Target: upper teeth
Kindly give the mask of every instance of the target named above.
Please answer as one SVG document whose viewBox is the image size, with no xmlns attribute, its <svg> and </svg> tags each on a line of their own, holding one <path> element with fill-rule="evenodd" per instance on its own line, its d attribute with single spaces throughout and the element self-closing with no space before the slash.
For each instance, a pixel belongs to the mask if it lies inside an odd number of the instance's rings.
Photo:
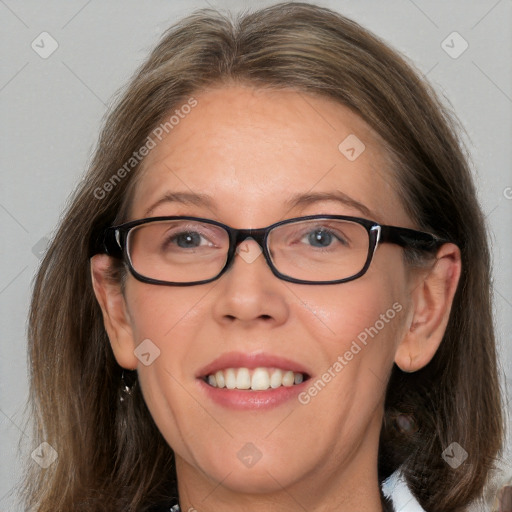
<svg viewBox="0 0 512 512">
<path fill-rule="evenodd" d="M 220 388 L 248 390 L 266 390 L 270 388 L 277 388 L 282 385 L 288 387 L 301 383 L 304 377 L 302 373 L 295 373 L 292 371 L 285 371 L 280 369 L 259 367 L 253 370 L 246 368 L 229 368 L 224 370 L 220 370 L 213 374 L 208 375 L 207 380 L 211 386 Z"/>
</svg>

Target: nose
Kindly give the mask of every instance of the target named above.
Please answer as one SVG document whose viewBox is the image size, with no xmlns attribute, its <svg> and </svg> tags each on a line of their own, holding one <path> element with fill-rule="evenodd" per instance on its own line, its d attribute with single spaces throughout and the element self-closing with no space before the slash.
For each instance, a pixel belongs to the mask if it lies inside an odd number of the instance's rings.
<svg viewBox="0 0 512 512">
<path fill-rule="evenodd" d="M 289 307 L 285 295 L 286 289 L 282 282 L 274 275 L 266 262 L 260 245 L 249 236 L 238 245 L 234 259 L 230 267 L 219 279 L 218 286 L 215 287 L 217 295 L 214 307 L 214 315 L 218 322 L 225 323 L 238 322 L 247 325 L 257 323 L 276 326 L 285 322 L 289 313 Z"/>
</svg>

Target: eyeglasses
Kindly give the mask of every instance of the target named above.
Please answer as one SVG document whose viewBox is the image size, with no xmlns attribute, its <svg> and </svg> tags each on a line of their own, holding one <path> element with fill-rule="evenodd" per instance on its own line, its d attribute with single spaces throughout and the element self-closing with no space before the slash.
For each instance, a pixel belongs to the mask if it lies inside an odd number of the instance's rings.
<svg viewBox="0 0 512 512">
<path fill-rule="evenodd" d="M 239 244 L 251 239 L 258 243 L 266 261 L 275 276 L 286 281 L 303 284 L 333 284 L 347 282 L 361 277 L 368 270 L 378 243 L 390 243 L 423 251 L 434 252 L 447 241 L 428 233 L 401 227 L 381 225 L 373 221 L 356 217 L 336 215 L 312 215 L 283 220 L 265 228 L 253 229 L 236 229 L 211 219 L 188 216 L 173 216 L 146 218 L 106 228 L 101 234 L 94 253 L 105 253 L 125 260 L 133 276 L 140 281 L 152 284 L 180 286 L 203 284 L 216 280 L 229 269 L 234 260 Z"/>
</svg>

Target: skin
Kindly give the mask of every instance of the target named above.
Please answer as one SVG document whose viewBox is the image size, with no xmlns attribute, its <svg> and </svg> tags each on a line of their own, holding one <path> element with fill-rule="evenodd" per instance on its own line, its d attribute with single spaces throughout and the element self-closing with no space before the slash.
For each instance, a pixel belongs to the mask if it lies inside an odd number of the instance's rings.
<svg viewBox="0 0 512 512">
<path fill-rule="evenodd" d="M 212 511 L 299 511 L 380 511 L 377 465 L 378 442 L 383 414 L 384 390 L 394 362 L 404 371 L 413 372 L 430 362 L 442 339 L 460 273 L 460 256 L 457 246 L 444 244 L 430 268 L 412 272 L 404 263 L 400 246 L 381 244 L 366 275 L 352 282 L 325 286 L 288 283 L 275 277 L 261 256 L 249 264 L 237 255 L 233 267 L 218 280 L 201 286 L 169 287 L 141 283 L 129 274 L 124 292 L 107 278 L 110 257 L 100 254 L 90 260 L 93 284 L 116 359 L 123 368 L 137 368 L 145 400 L 160 431 L 175 452 L 182 510 Z M 372 220 L 392 225 L 416 228 L 403 208 L 377 135 L 353 112 L 329 99 L 291 91 L 269 91 L 238 85 L 226 85 L 195 94 L 198 104 L 147 156 L 131 205 L 130 219 L 139 218 L 168 191 L 197 192 L 213 196 L 212 207 L 167 202 L 159 205 L 149 215 L 193 215 L 215 219 L 233 227 L 260 228 L 290 217 L 314 214 L 345 214 L 369 218 L 355 207 L 327 200 L 290 210 L 283 205 L 292 194 L 339 190 L 368 207 Z M 232 351 L 273 353 L 304 363 L 317 379 L 346 351 L 361 332 L 373 325 L 397 301 L 403 308 L 306 406 L 292 400 L 269 411 L 233 411 L 207 400 L 198 388 L 195 373 L 222 353 Z M 349 161 L 337 147 L 350 134 L 355 134 L 367 148 L 355 161 Z M 162 351 L 150 366 L 143 366 L 133 351 L 147 337 Z M 263 454 L 255 466 L 245 467 L 236 454 L 249 441 Z"/>
</svg>

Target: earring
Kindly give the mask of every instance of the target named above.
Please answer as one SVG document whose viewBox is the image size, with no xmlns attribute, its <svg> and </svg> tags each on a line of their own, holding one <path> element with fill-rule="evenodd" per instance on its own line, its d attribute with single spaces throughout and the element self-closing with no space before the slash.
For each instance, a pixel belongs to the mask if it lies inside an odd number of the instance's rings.
<svg viewBox="0 0 512 512">
<path fill-rule="evenodd" d="M 137 381 L 137 371 L 127 370 L 123 369 L 121 375 L 121 389 L 120 400 L 122 403 L 126 399 L 132 395 L 135 386 Z"/>
</svg>

